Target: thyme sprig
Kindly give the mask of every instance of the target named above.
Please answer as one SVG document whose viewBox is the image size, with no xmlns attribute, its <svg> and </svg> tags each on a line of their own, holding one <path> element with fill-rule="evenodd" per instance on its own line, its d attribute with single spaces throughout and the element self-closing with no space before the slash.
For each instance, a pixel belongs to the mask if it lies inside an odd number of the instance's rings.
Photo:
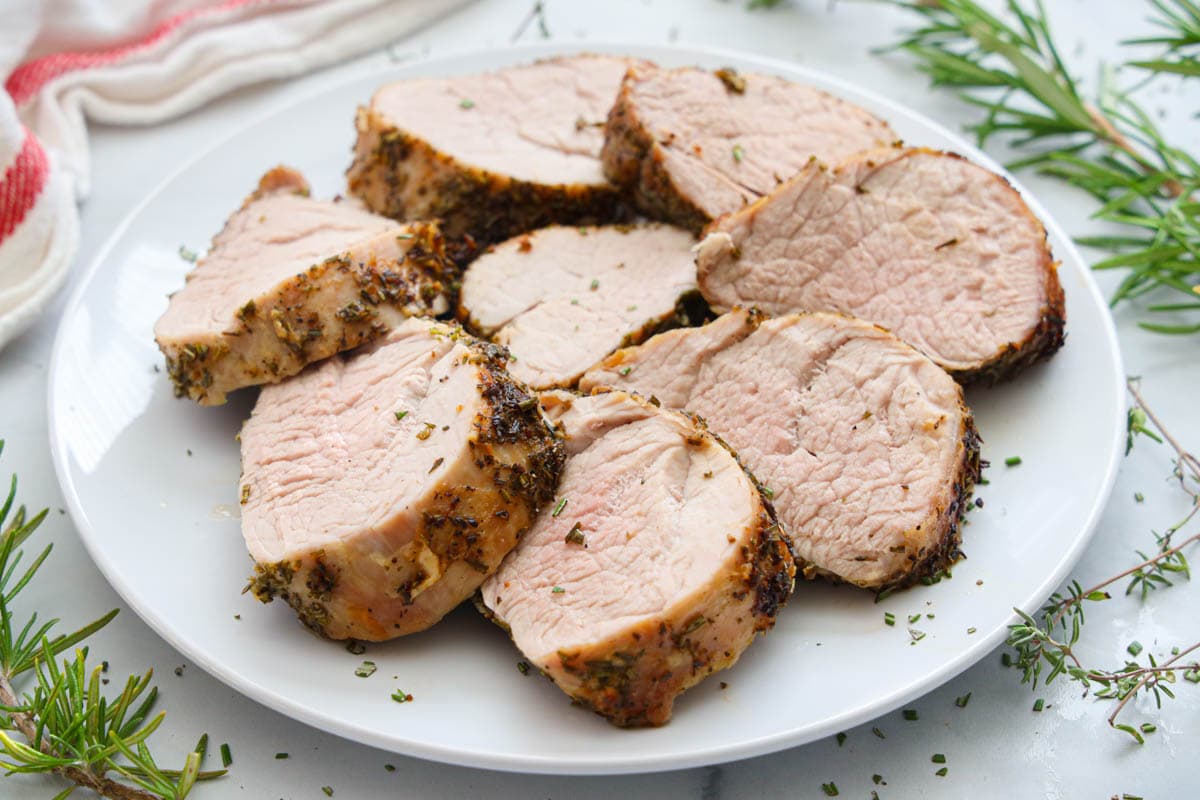
<svg viewBox="0 0 1200 800">
<path fill-rule="evenodd" d="M 1100 204 L 1092 218 L 1127 229 L 1129 233 L 1080 237 L 1079 243 L 1113 253 L 1092 266 L 1097 270 L 1121 269 L 1127 272 L 1111 298 L 1113 304 L 1158 290 L 1179 295 L 1174 302 L 1155 302 L 1146 307 L 1153 314 L 1183 314 L 1184 323 L 1147 321 L 1140 326 L 1163 334 L 1200 332 L 1200 288 L 1200 163 L 1188 152 L 1170 142 L 1132 94 L 1157 77 L 1170 74 L 1187 77 L 1200 75 L 1194 51 L 1200 46 L 1200 7 L 1192 0 L 1151 0 L 1154 21 L 1166 33 L 1124 43 L 1130 46 L 1156 45 L 1164 49 L 1160 58 L 1126 62 L 1140 72 L 1138 82 L 1126 88 L 1118 85 L 1112 69 L 1102 69 L 1097 91 L 1089 98 L 1066 67 L 1054 39 L 1041 1 L 1006 0 L 1009 23 L 970 0 L 883 0 L 919 16 L 921 24 L 883 52 L 899 50 L 912 55 L 934 85 L 958 89 L 963 100 L 983 110 L 983 120 L 969 127 L 982 148 L 996 135 L 1029 155 L 1009 165 L 1011 169 L 1031 168 L 1084 190 Z"/>
<path fill-rule="evenodd" d="M 54 800 L 63 800 L 80 786 L 112 800 L 185 799 L 197 781 L 223 775 L 225 771 L 201 772 L 202 753 L 199 748 L 187 756 L 181 770 L 162 769 L 155 760 L 146 742 L 163 721 L 163 711 L 150 717 L 158 692 L 151 684 L 152 672 L 129 677 L 117 697 L 105 697 L 102 687 L 107 664 L 88 667 L 88 648 L 77 646 L 116 617 L 116 609 L 68 634 L 52 635 L 60 620 L 52 619 L 40 623 L 36 611 L 20 624 L 13 609 L 14 599 L 28 586 L 53 550 L 49 544 L 22 569 L 25 557 L 24 544 L 46 518 L 46 509 L 28 519 L 24 506 L 14 507 L 18 481 L 14 474 L 0 512 L 0 765 L 8 774 L 53 773 L 71 783 Z M 58 658 L 68 651 L 74 655 L 59 662 Z"/>
<path fill-rule="evenodd" d="M 1143 600 L 1153 591 L 1173 585 L 1173 579 L 1190 579 L 1190 566 L 1183 551 L 1200 541 L 1199 530 L 1174 543 L 1174 537 L 1200 513 L 1200 462 L 1169 433 L 1146 403 L 1135 379 L 1127 384 L 1137 413 L 1129 413 L 1127 452 L 1138 434 L 1169 444 L 1175 452 L 1173 474 L 1192 502 L 1186 515 L 1160 535 L 1155 534 L 1158 551 L 1153 557 L 1136 550 L 1142 561 L 1086 589 L 1074 580 L 1064 593 L 1054 593 L 1034 616 L 1015 609 L 1021 620 L 1010 626 L 1007 644 L 1015 650 L 1016 659 L 1006 653 L 1006 661 L 1022 670 L 1022 681 L 1036 687 L 1041 679 L 1047 684 L 1062 674 L 1083 686 L 1085 694 L 1093 689 L 1095 698 L 1116 701 L 1108 720 L 1109 725 L 1143 744 L 1145 730 L 1118 721 L 1129 700 L 1143 693 L 1151 695 L 1160 709 L 1164 697 L 1172 699 L 1178 673 L 1191 683 L 1200 683 L 1200 662 L 1193 654 L 1200 650 L 1200 642 L 1173 650 L 1170 658 L 1160 664 L 1152 653 L 1147 653 L 1145 664 L 1132 659 L 1118 669 L 1100 669 L 1084 666 L 1074 649 L 1080 638 L 1085 619 L 1085 604 L 1112 599 L 1108 588 L 1128 578 L 1125 595 L 1137 592 Z M 1135 659 L 1142 651 L 1141 645 L 1128 648 Z M 1149 421 L 1158 433 L 1145 425 Z"/>
</svg>

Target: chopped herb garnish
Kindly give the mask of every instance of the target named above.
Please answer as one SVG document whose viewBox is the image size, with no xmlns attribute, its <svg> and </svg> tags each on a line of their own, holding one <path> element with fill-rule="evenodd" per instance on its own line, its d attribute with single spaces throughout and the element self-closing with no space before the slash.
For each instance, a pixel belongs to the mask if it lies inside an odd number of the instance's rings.
<svg viewBox="0 0 1200 800">
<path fill-rule="evenodd" d="M 323 793 L 327 796 L 332 797 L 335 791 L 329 786 L 323 786 L 322 789 Z"/>
<path fill-rule="evenodd" d="M 935 771 L 935 775 L 941 777 L 945 777 L 948 773 L 948 767 L 943 767 Z"/>
<path fill-rule="evenodd" d="M 1137 657 L 1142 652 L 1143 646 L 1136 640 L 1128 644 L 1127 651 L 1131 656 Z"/>
<path fill-rule="evenodd" d="M 1193 683 L 1200 683 L 1200 669 L 1192 669 L 1184 673 L 1183 677 L 1186 680 Z"/>
<path fill-rule="evenodd" d="M 579 522 L 576 521 L 565 537 L 565 542 L 569 544 L 582 545 L 586 544 L 586 539 Z"/>
<path fill-rule="evenodd" d="M 274 755 L 276 760 L 283 760 L 289 758 L 289 753 L 285 752 L 279 752 Z"/>
<path fill-rule="evenodd" d="M 921 617 L 920 612 L 915 614 L 910 614 L 907 619 L 910 624 L 915 623 L 919 621 Z"/>
<path fill-rule="evenodd" d="M 844 732 L 840 732 L 836 734 L 836 740 L 839 747 L 843 745 L 847 738 L 847 734 Z"/>
<path fill-rule="evenodd" d="M 959 708 L 965 708 L 969 702 L 971 696 L 971 692 L 968 692 L 966 695 L 960 696 L 955 699 L 955 705 Z"/>
<path fill-rule="evenodd" d="M 565 592 L 564 588 L 556 585 L 551 588 L 551 594 L 561 594 Z"/>
<path fill-rule="evenodd" d="M 198 257 L 197 253 L 184 245 L 180 245 L 178 252 L 181 259 L 193 263 L 197 261 Z"/>
<path fill-rule="evenodd" d="M 875 785 L 887 785 L 883 780 L 882 776 L 879 774 L 872 774 L 872 780 Z"/>
<path fill-rule="evenodd" d="M 919 718 L 918 713 L 916 709 L 904 709 L 903 712 L 903 716 L 905 720 L 912 721 L 917 721 Z"/>
<path fill-rule="evenodd" d="M 410 413 L 406 410 L 402 410 L 394 412 L 395 419 L 398 421 L 402 420 Z"/>
<path fill-rule="evenodd" d="M 372 676 L 378 670 L 374 661 L 364 660 L 361 665 L 355 669 L 354 673 L 357 677 L 364 678 Z"/>
<path fill-rule="evenodd" d="M 762 486 L 761 489 L 762 494 L 769 499 L 774 499 L 774 490 L 766 486 Z"/>
<path fill-rule="evenodd" d="M 1007 652 L 1003 652 L 1001 655 L 1001 662 L 1002 666 L 1007 667 L 1012 667 L 1012 660 L 1011 655 Z"/>
<path fill-rule="evenodd" d="M 628 376 L 632 370 L 632 367 L 626 366 L 619 370 L 619 374 L 623 376 Z"/>
<path fill-rule="evenodd" d="M 412 694 L 407 694 L 402 690 L 398 690 L 390 695 L 392 700 L 398 703 L 412 702 L 413 698 Z"/>
<path fill-rule="evenodd" d="M 600 284 L 598 279 L 594 279 L 589 283 L 589 288 L 592 292 L 598 290 Z"/>
<path fill-rule="evenodd" d="M 568 501 L 567 498 L 562 498 L 555 507 L 552 513 L 552 517 L 558 517 L 566 507 Z"/>
<path fill-rule="evenodd" d="M 872 727 L 872 733 L 881 739 L 886 739 L 885 734 L 877 727 Z"/>
<path fill-rule="evenodd" d="M 920 630 L 909 628 L 908 631 L 913 643 L 925 638 L 926 634 Z"/>
<path fill-rule="evenodd" d="M 739 144 L 735 144 L 732 148 L 732 156 L 734 161 L 738 163 L 742 163 L 744 156 L 744 148 Z"/>
<path fill-rule="evenodd" d="M 967 634 L 970 635 L 976 633 L 977 629 L 974 627 L 970 627 L 968 628 L 967 629 Z"/>
<path fill-rule="evenodd" d="M 223 767 L 228 768 L 233 762 L 230 746 L 226 743 L 222 743 L 220 747 L 220 753 Z"/>
<path fill-rule="evenodd" d="M 476 106 L 473 100 L 467 98 L 463 98 L 459 103 L 459 107 L 462 109 L 468 110 Z"/>
<path fill-rule="evenodd" d="M 523 660 L 517 662 L 517 668 L 519 672 L 523 675 L 528 675 L 530 668 L 529 663 Z"/>
<path fill-rule="evenodd" d="M 934 753 L 931 759 L 932 763 L 942 764 L 946 763 L 946 758 L 944 754 L 940 753 Z"/>
<path fill-rule="evenodd" d="M 839 796 L 839 790 L 834 782 L 822 783 L 822 789 L 825 795 L 830 797 Z"/>
<path fill-rule="evenodd" d="M 385 764 L 384 769 L 389 772 L 393 772 L 397 770 L 396 769 L 395 765 L 391 764 Z"/>
<path fill-rule="evenodd" d="M 1144 501 L 1144 496 L 1141 492 L 1137 492 L 1133 495 L 1136 502 L 1141 503 Z"/>
<path fill-rule="evenodd" d="M 883 619 L 884 617 L 884 624 L 891 626 L 895 626 L 895 615 L 891 612 L 884 612 Z"/>
<path fill-rule="evenodd" d="M 1141 732 L 1145 734 L 1149 734 L 1156 731 L 1156 727 L 1153 723 L 1145 722 L 1140 727 Z"/>
<path fill-rule="evenodd" d="M 1044 698 L 1037 698 L 1034 703 L 1032 709 L 1035 712 L 1039 712 L 1043 711 L 1044 707 Z"/>
<path fill-rule="evenodd" d="M 1006 458 L 1004 462 L 1007 467 L 1013 467 L 1021 464 L 1022 460 L 1020 456 L 1013 456 Z"/>
<path fill-rule="evenodd" d="M 637 310 L 637 305 L 631 305 L 627 307 L 627 312 L 632 312 Z"/>
</svg>

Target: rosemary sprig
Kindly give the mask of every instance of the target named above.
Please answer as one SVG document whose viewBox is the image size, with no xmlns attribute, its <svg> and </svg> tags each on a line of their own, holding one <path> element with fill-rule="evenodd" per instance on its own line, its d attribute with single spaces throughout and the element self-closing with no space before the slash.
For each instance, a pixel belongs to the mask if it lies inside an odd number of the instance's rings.
<svg viewBox="0 0 1200 800">
<path fill-rule="evenodd" d="M 1096 96 L 1088 98 L 1066 68 L 1050 29 L 1041 1 L 1005 0 L 1010 24 L 972 0 L 882 0 L 917 15 L 922 23 L 889 49 L 910 53 L 935 85 L 958 89 L 963 100 L 984 110 L 983 120 L 971 126 L 981 147 L 998 134 L 1030 155 L 1009 165 L 1013 169 L 1028 168 L 1065 181 L 1093 196 L 1099 205 L 1092 218 L 1129 229 L 1127 234 L 1081 237 L 1079 243 L 1113 253 L 1092 266 L 1096 269 L 1122 269 L 1128 271 L 1112 297 L 1113 304 L 1159 290 L 1180 295 L 1175 302 L 1157 302 L 1146 306 L 1150 313 L 1184 315 L 1184 322 L 1141 322 L 1143 328 L 1162 333 L 1200 332 L 1200 288 L 1200 164 L 1189 152 L 1169 142 L 1132 94 L 1161 75 L 1197 76 L 1196 48 L 1200 45 L 1200 7 L 1192 0 L 1151 0 L 1154 21 L 1165 34 L 1125 43 L 1133 46 L 1156 45 L 1165 49 L 1158 59 L 1130 61 L 1144 76 L 1130 88 L 1118 87 L 1112 70 L 1104 68 Z"/>
<path fill-rule="evenodd" d="M 1119 716 L 1131 699 L 1141 693 L 1151 694 L 1160 709 L 1163 698 L 1175 698 L 1172 688 L 1179 672 L 1191 683 L 1200 683 L 1200 663 L 1193 654 L 1200 650 L 1200 642 L 1173 651 L 1171 658 L 1160 664 L 1150 652 L 1145 664 L 1129 660 L 1121 668 L 1108 670 L 1086 667 L 1075 652 L 1085 620 L 1084 604 L 1112 599 L 1107 588 L 1128 578 L 1125 595 L 1137 592 L 1143 600 L 1153 591 L 1173 585 L 1173 579 L 1190 579 L 1190 566 L 1183 551 L 1200 541 L 1200 530 L 1192 533 L 1176 544 L 1173 538 L 1200 513 L 1200 462 L 1165 429 L 1146 403 L 1134 379 L 1127 384 L 1137 413 L 1129 412 L 1127 453 L 1136 435 L 1145 435 L 1158 442 L 1166 442 L 1175 450 L 1174 474 L 1192 502 L 1186 516 L 1156 537 L 1158 551 L 1153 557 L 1137 551 L 1143 561 L 1085 590 L 1074 580 L 1065 593 L 1054 593 L 1034 616 L 1016 609 L 1020 621 L 1010 626 L 1007 644 L 1015 650 L 1016 659 L 1008 655 L 1006 660 L 1022 670 L 1022 680 L 1035 687 L 1042 678 L 1048 684 L 1061 674 L 1081 684 L 1086 692 L 1096 685 L 1096 698 L 1117 701 L 1108 719 L 1110 726 L 1132 736 L 1139 744 L 1144 742 L 1144 731 L 1119 721 Z M 1128 652 L 1136 658 L 1143 648 L 1131 646 Z M 1145 425 L 1149 420 L 1161 436 Z"/>
<path fill-rule="evenodd" d="M 104 665 L 89 668 L 87 647 L 75 647 L 110 622 L 117 614 L 116 609 L 71 633 L 51 636 L 58 619 L 39 622 L 36 612 L 18 625 L 12 603 L 28 585 L 51 553 L 52 545 L 47 545 L 22 571 L 23 545 L 48 515 L 46 509 L 28 519 L 24 506 L 14 507 L 18 480 L 14 474 L 6 499 L 0 507 L 0 765 L 8 774 L 53 773 L 71 783 L 54 800 L 62 800 L 80 786 L 112 800 L 183 800 L 197 781 L 220 776 L 225 771 L 201 772 L 201 750 L 190 753 L 179 771 L 159 767 L 145 742 L 162 723 L 164 712 L 149 717 L 158 695 L 150 683 L 151 673 L 130 677 L 117 697 L 105 697 L 102 690 Z M 58 662 L 58 656 L 71 650 L 74 657 Z M 22 694 L 18 692 L 24 684 L 33 684 Z"/>
</svg>

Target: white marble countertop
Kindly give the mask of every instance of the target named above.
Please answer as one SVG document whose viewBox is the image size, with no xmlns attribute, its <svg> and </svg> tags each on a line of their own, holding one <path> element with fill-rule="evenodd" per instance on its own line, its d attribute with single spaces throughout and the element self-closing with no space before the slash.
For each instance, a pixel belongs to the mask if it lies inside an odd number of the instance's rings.
<svg viewBox="0 0 1200 800">
<path fill-rule="evenodd" d="M 87 556 L 68 516 L 52 513 L 38 536 L 56 547 L 42 578 L 24 595 L 24 602 L 76 622 L 88 613 L 120 606 L 124 612 L 93 641 L 93 652 L 121 675 L 153 666 L 168 715 L 158 743 L 162 763 L 174 763 L 202 731 L 231 746 L 235 758 L 230 776 L 197 789 L 195 798 L 325 798 L 322 787 L 333 787 L 335 798 L 612 798 L 692 797 L 696 798 L 823 797 L 821 784 L 834 781 L 843 797 L 921 797 L 1106 798 L 1124 793 L 1154 799 L 1200 797 L 1200 780 L 1188 754 L 1200 739 L 1200 690 L 1187 683 L 1160 712 L 1143 700 L 1130 710 L 1130 719 L 1155 721 L 1159 729 L 1140 747 L 1106 727 L 1107 704 L 1080 698 L 1078 688 L 1059 682 L 1034 694 L 994 655 L 914 703 L 920 721 L 905 721 L 899 710 L 852 730 L 841 748 L 832 738 L 767 756 L 709 768 L 620 777 L 548 777 L 490 772 L 420 761 L 358 745 L 303 725 L 245 699 L 197 669 L 173 670 L 186 661 L 127 609 Z M 903 57 L 871 55 L 871 48 L 890 42 L 905 16 L 867 3 L 796 0 L 788 8 L 748 12 L 742 2 L 631 0 L 590 3 L 550 0 L 545 11 L 548 33 L 558 41 L 620 41 L 718 46 L 794 60 L 874 89 L 955 129 L 972 119 L 971 111 L 947 92 L 934 92 Z M 93 192 L 82 208 L 82 242 L 74 273 L 78 276 L 118 223 L 177 163 L 271 108 L 392 61 L 469 49 L 506 46 L 530 8 L 528 0 L 481 0 L 389 49 L 299 80 L 246 89 L 174 122 L 151 128 L 93 127 Z M 63 506 L 48 453 L 45 396 L 50 349 L 63 304 L 61 296 L 37 326 L 0 353 L 0 433 L 7 441 L 0 472 L 20 471 L 22 501 L 34 508 Z M 1136 563 L 1133 550 L 1153 548 L 1151 529 L 1161 530 L 1182 515 L 1185 500 L 1167 481 L 1171 467 L 1168 449 L 1145 444 L 1126 459 L 1093 543 L 1074 572 L 1084 585 Z M 1157 593 L 1146 601 L 1119 599 L 1091 610 L 1081 649 L 1084 658 L 1107 666 L 1121 663 L 1127 643 L 1135 638 L 1157 652 L 1196 641 L 1200 581 Z M 1197 338 L 1168 338 L 1138 330 L 1134 310 L 1121 308 L 1115 315 L 1127 370 L 1143 377 L 1144 394 L 1184 443 L 1200 443 L 1200 420 L 1195 415 Z M 1116 60 L 1114 42 L 1144 28 L 1144 4 L 1119 0 L 1051 0 L 1051 11 L 1064 51 L 1080 75 L 1095 75 L 1097 60 Z M 1200 93 L 1167 81 L 1153 90 L 1148 106 L 1193 153 L 1200 149 L 1200 127 L 1191 115 L 1200 104 Z M 1027 174 L 1025 182 L 1072 234 L 1089 231 L 1087 197 Z M 59 787 L 49 780 L 0 778 L 0 798 L 50 797 Z M 947 754 L 948 776 L 934 776 L 933 752 Z M 954 698 L 971 691 L 970 706 L 956 709 Z M 535 24 L 523 34 L 526 42 L 542 36 Z M 1034 697 L 1045 697 L 1046 710 L 1032 712 Z M 1063 404 L 1087 404 L 1087 397 L 1063 397 Z M 1102 289 L 1111 290 L 1115 276 L 1103 276 Z M 873 725 L 888 733 L 885 740 L 871 734 Z M 820 687 L 796 686 L 794 692 L 820 691 Z"/>
</svg>

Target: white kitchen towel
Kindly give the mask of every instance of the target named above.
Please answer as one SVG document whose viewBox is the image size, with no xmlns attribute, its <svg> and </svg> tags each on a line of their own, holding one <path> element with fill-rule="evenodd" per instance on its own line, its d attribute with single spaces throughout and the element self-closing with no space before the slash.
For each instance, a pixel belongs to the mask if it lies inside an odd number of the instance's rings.
<svg viewBox="0 0 1200 800">
<path fill-rule="evenodd" d="M 235 88 L 260 81 L 293 76 L 380 47 L 399 38 L 467 1 L 457 0 L 135 0 L 119 3 L 96 3 L 89 0 L 47 0 L 38 4 L 0 2 L 0 74 L 6 75 L 4 96 L 0 97 L 0 348 L 28 326 L 61 286 L 78 245 L 77 203 L 88 193 L 88 120 L 117 124 L 153 124 L 181 114 Z"/>
</svg>

